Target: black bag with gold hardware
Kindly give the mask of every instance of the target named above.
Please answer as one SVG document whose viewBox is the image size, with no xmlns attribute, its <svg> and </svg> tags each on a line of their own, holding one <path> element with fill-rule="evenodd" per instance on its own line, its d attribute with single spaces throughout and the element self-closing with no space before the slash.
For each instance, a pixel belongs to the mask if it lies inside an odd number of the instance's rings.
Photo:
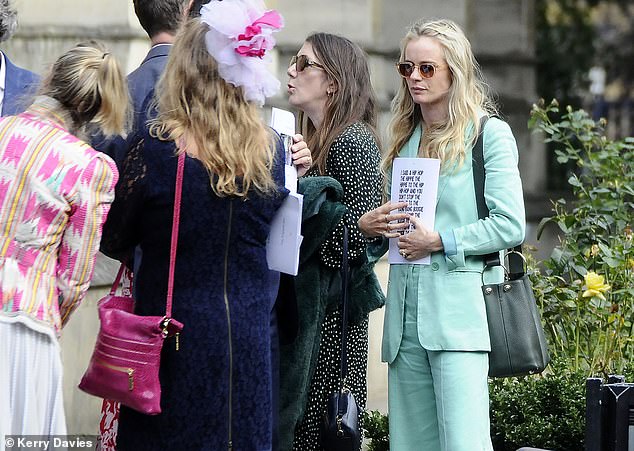
<svg viewBox="0 0 634 451">
<path fill-rule="evenodd" d="M 499 253 L 495 253 L 484 256 L 485 269 L 495 266 L 503 266 L 505 270 L 505 279 L 503 283 L 482 285 L 482 289 L 484 296 L 491 347 L 489 358 L 489 377 L 506 377 L 540 373 L 545 369 L 550 360 L 541 320 L 529 278 L 525 271 L 525 262 L 520 245 L 506 253 L 507 266 L 500 262 Z M 485 174 L 483 152 L 483 137 L 484 127 L 488 118 L 484 117 L 481 121 L 480 134 L 473 149 L 473 174 L 479 218 L 486 218 L 489 212 L 484 199 L 484 188 Z"/>
<path fill-rule="evenodd" d="M 346 335 L 348 308 L 349 273 L 348 262 L 348 230 L 344 226 L 342 268 L 342 334 L 341 357 L 341 379 L 340 388 L 329 395 L 327 406 L 323 419 L 321 431 L 322 446 L 329 451 L 360 451 L 361 437 L 359 426 L 359 412 L 355 398 L 345 383 L 347 372 Z"/>
<path fill-rule="evenodd" d="M 322 444 L 325 449 L 335 451 L 358 451 L 360 448 L 360 437 L 358 420 L 359 418 L 358 408 L 353 394 L 345 387 L 339 391 L 331 393 L 328 400 L 327 411 L 324 415 L 324 424 L 322 430 Z"/>
<path fill-rule="evenodd" d="M 528 275 L 522 270 L 521 275 L 509 271 L 503 283 L 483 285 L 483 289 L 491 346 L 491 351 L 489 355 L 489 377 L 506 377 L 540 373 L 545 369 L 550 360 L 541 320 Z M 523 267 L 523 255 L 516 250 L 512 250 L 506 255 L 509 260 L 519 258 Z"/>
</svg>

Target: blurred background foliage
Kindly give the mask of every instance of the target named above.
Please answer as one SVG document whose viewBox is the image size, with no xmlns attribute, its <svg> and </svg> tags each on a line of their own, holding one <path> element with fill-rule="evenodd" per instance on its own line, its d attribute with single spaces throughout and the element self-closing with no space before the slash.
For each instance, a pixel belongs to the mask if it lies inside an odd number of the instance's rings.
<svg viewBox="0 0 634 451">
<path fill-rule="evenodd" d="M 590 69 L 595 65 L 601 65 L 606 71 L 606 85 L 622 85 L 618 89 L 622 95 L 630 95 L 634 78 L 634 31 L 634 3 L 630 0 L 535 0 L 536 12 L 535 20 L 536 26 L 537 88 L 539 95 L 548 101 L 557 98 L 562 105 L 570 105 L 574 108 L 582 107 L 590 84 L 588 76 Z"/>
<path fill-rule="evenodd" d="M 562 106 L 586 109 L 595 121 L 602 117 L 609 118 L 608 135 L 613 138 L 620 138 L 634 134 L 634 24 L 634 2 L 630 0 L 535 0 L 537 93 L 548 102 L 556 98 Z M 566 181 L 575 169 L 573 164 L 559 164 L 552 150 L 547 163 L 548 189 L 555 192 L 569 192 L 569 186 Z M 593 81 L 591 73 L 598 74 Z M 551 151 L 552 145 L 546 144 Z"/>
</svg>

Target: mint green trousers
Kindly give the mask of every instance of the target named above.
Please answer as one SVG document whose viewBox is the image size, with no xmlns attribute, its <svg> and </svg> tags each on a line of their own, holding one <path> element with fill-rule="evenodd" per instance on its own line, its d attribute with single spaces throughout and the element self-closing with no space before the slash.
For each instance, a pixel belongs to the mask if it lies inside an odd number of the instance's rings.
<svg viewBox="0 0 634 451">
<path fill-rule="evenodd" d="M 418 340 L 416 312 L 417 298 L 406 294 L 403 337 L 397 357 L 388 367 L 388 395 L 390 451 L 493 451 L 490 436 L 489 403 L 487 382 L 488 364 L 488 352 L 432 351 L 424 349 Z"/>
</svg>

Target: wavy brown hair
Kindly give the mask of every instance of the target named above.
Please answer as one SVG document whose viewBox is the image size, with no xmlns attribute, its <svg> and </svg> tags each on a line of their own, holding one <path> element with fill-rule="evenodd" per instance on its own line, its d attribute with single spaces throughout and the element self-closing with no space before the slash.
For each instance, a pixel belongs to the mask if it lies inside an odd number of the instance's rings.
<svg viewBox="0 0 634 451">
<path fill-rule="evenodd" d="M 327 33 L 315 33 L 307 37 L 305 42 L 310 44 L 323 67 L 329 80 L 333 82 L 335 86 L 334 92 L 328 99 L 320 126 L 316 128 L 305 113 L 300 111 L 299 116 L 300 128 L 313 154 L 314 163 L 320 173 L 324 173 L 330 146 L 339 135 L 350 125 L 359 121 L 365 123 L 373 133 L 378 143 L 378 136 L 376 132 L 377 115 L 375 94 L 371 83 L 366 54 L 358 45 L 343 37 Z"/>
<path fill-rule="evenodd" d="M 420 20 L 412 25 L 401 44 L 400 62 L 404 60 L 405 50 L 409 42 L 425 36 L 434 38 L 441 44 L 446 62 L 450 71 L 452 80 L 448 95 L 449 108 L 447 121 L 443 124 L 424 124 L 420 108 L 411 97 L 406 80 L 402 79 L 398 92 L 392 103 L 392 119 L 390 125 L 391 143 L 382 168 L 387 171 L 401 149 L 411 137 L 417 125 L 425 125 L 425 154 L 420 156 L 440 159 L 444 169 L 447 162 L 457 162 L 459 166 L 464 160 L 466 153 L 466 141 L 475 139 L 479 131 L 479 115 L 483 112 L 493 115 L 498 111 L 489 93 L 489 88 L 483 79 L 480 68 L 473 54 L 470 43 L 458 25 L 450 20 L 440 19 L 438 20 Z M 472 126 L 475 133 L 469 131 Z"/>
<path fill-rule="evenodd" d="M 175 38 L 165 71 L 158 84 L 156 92 L 157 117 L 149 123 L 152 135 L 165 140 L 172 140 L 177 143 L 183 138 L 193 139 L 198 150 L 197 158 L 201 161 L 209 173 L 211 185 L 216 195 L 246 197 L 250 189 L 262 192 L 272 192 L 275 186 L 271 173 L 273 161 L 273 136 L 263 123 L 256 106 L 245 100 L 242 88 L 233 86 L 225 82 L 219 74 L 217 63 L 206 49 L 205 35 L 209 28 L 198 19 L 189 19 Z"/>
</svg>

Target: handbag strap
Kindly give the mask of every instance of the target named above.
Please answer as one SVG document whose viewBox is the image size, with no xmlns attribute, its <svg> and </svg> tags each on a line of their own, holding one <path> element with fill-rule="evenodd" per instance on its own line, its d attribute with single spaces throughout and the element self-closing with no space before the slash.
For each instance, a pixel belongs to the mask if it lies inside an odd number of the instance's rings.
<svg viewBox="0 0 634 451">
<path fill-rule="evenodd" d="M 344 224 L 343 235 L 343 249 L 341 270 L 342 284 L 342 334 L 341 357 L 340 366 L 341 380 L 345 385 L 345 380 L 347 376 L 347 325 L 348 315 L 349 281 L 348 247 L 348 229 Z"/>
<path fill-rule="evenodd" d="M 116 291 L 120 284 L 124 273 L 126 274 L 128 284 L 122 287 L 122 296 L 130 296 L 132 291 L 133 275 L 125 263 L 121 263 L 118 271 L 109 293 L 110 296 L 115 296 Z"/>
<path fill-rule="evenodd" d="M 170 258 L 166 306 L 166 318 L 171 318 L 174 280 L 175 265 L 180 217 L 180 213 L 182 193 L 182 187 L 185 159 L 185 152 L 182 152 L 178 157 L 173 216 L 172 230 L 171 235 Z M 123 274 L 127 267 L 123 262 L 119 268 L 118 272 L 111 288 L 110 295 L 114 295 L 121 281 Z"/>
<path fill-rule="evenodd" d="M 183 177 L 186 154 L 184 151 L 179 154 L 178 158 L 176 182 L 174 202 L 173 219 L 171 236 L 170 257 L 170 261 L 168 279 L 167 297 L 166 306 L 166 317 L 171 318 L 173 295 L 175 264 L 176 258 L 181 205 Z"/>
<path fill-rule="evenodd" d="M 480 130 L 475 144 L 472 150 L 472 168 L 477 208 L 479 219 L 485 219 L 489 214 L 489 210 L 486 204 L 484 195 L 485 181 L 485 171 L 483 151 L 483 138 L 485 126 L 489 118 L 488 116 L 483 116 L 480 121 Z M 509 263 L 508 272 L 508 277 L 512 280 L 523 276 L 525 272 L 524 267 L 525 260 L 522 254 L 522 248 L 520 244 L 507 254 Z M 483 256 L 485 267 L 496 266 L 501 266 L 499 252 L 495 252 Z"/>
<path fill-rule="evenodd" d="M 125 263 L 121 263 L 117 274 L 113 283 L 109 295 L 114 295 L 119 285 L 124 271 L 126 267 Z"/>
</svg>

